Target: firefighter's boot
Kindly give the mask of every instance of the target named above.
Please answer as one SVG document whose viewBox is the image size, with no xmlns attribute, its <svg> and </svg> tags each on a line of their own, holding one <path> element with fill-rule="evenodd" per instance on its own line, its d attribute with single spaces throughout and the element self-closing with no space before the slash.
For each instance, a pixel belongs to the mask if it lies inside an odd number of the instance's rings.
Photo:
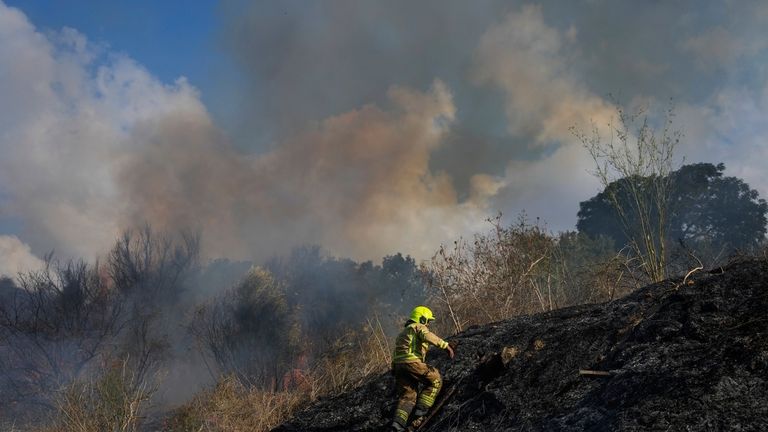
<svg viewBox="0 0 768 432">
<path fill-rule="evenodd" d="M 413 413 L 413 419 L 410 424 L 411 428 L 415 430 L 421 426 L 425 420 L 428 409 L 427 408 L 419 407 L 417 406 Z"/>
<path fill-rule="evenodd" d="M 404 426 L 397 422 L 393 422 L 390 427 L 389 431 L 394 432 L 403 432 L 407 430 Z"/>
</svg>

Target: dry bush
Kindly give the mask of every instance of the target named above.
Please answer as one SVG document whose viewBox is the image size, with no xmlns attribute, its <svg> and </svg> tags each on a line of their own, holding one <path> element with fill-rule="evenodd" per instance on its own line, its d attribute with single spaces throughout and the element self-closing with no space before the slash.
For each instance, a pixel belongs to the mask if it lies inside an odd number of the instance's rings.
<svg viewBox="0 0 768 432">
<path fill-rule="evenodd" d="M 437 328 L 444 333 L 459 332 L 469 325 L 491 322 L 519 314 L 553 309 L 558 306 L 557 292 L 553 291 L 551 273 L 546 269 L 551 265 L 556 243 L 554 238 L 546 233 L 540 226 L 528 224 L 523 215 L 517 224 L 507 227 L 502 225 L 500 215 L 488 221 L 493 225 L 489 234 L 477 234 L 471 244 L 463 239 L 456 240 L 450 250 L 442 245 L 431 260 L 423 266 L 432 295 L 432 303 L 442 319 Z M 450 327 L 446 325 L 450 318 Z"/>
<path fill-rule="evenodd" d="M 360 385 L 372 376 L 383 372 L 389 368 L 391 363 L 392 338 L 386 335 L 378 318 L 368 320 L 366 325 L 361 331 L 350 330 L 341 335 L 335 342 L 325 350 L 325 354 L 316 362 L 312 370 L 312 394 L 317 395 L 332 394 L 345 391 L 356 387 Z"/>
<path fill-rule="evenodd" d="M 637 286 L 632 259 L 621 253 L 613 253 L 608 239 L 593 239 L 574 233 L 563 233 L 558 236 L 550 234 L 540 225 L 529 224 L 523 214 L 515 225 L 503 226 L 500 215 L 490 221 L 492 228 L 489 233 L 476 235 L 471 244 L 463 239 L 455 241 L 452 248 L 441 247 L 429 262 L 422 266 L 431 294 L 431 303 L 441 319 L 435 327 L 438 332 L 447 334 L 461 332 L 466 326 L 498 321 L 515 315 L 547 311 L 580 303 L 612 300 Z"/>
<path fill-rule="evenodd" d="M 110 366 L 101 377 L 91 380 L 73 382 L 59 393 L 56 401 L 57 411 L 54 419 L 49 426 L 41 428 L 38 432 L 94 432 L 113 431 L 128 432 L 141 430 L 140 429 L 149 400 L 155 389 L 148 386 L 146 382 L 138 379 L 136 374 L 129 369 L 127 360 Z"/>
<path fill-rule="evenodd" d="M 623 296 L 644 285 L 648 282 L 642 269 L 638 268 L 642 263 L 626 249 L 616 252 L 612 251 L 611 240 L 607 238 L 593 239 L 573 231 L 559 234 L 554 253 L 553 279 L 557 281 L 558 287 L 562 294 L 561 307 L 587 303 L 610 301 Z"/>
</svg>

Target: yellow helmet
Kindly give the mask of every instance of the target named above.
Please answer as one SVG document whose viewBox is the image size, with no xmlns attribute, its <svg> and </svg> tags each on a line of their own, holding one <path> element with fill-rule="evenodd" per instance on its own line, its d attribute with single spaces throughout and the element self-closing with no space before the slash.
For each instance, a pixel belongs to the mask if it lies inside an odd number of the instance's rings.
<svg viewBox="0 0 768 432">
<path fill-rule="evenodd" d="M 414 322 L 422 324 L 426 324 L 435 319 L 431 310 L 424 306 L 418 306 L 412 310 L 411 314 L 409 319 Z"/>
</svg>

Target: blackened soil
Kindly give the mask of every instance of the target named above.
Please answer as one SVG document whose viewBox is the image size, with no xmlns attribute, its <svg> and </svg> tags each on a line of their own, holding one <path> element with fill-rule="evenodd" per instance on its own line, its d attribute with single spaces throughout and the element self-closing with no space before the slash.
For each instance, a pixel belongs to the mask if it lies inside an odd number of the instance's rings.
<svg viewBox="0 0 768 432">
<path fill-rule="evenodd" d="M 431 431 L 768 431 L 768 264 L 767 260 L 739 262 L 719 271 L 695 273 L 684 286 L 679 278 L 648 286 L 624 298 L 610 303 L 573 307 L 469 329 L 450 339 L 459 344 L 456 358 L 452 363 L 443 353 L 431 351 L 427 361 L 442 370 L 446 385 L 458 384 L 458 391 L 425 430 Z M 393 379 L 385 373 L 353 391 L 316 401 L 273 432 L 310 431 L 381 431 L 388 425 L 394 405 Z M 580 376 L 579 369 L 610 372 L 610 376 Z"/>
</svg>

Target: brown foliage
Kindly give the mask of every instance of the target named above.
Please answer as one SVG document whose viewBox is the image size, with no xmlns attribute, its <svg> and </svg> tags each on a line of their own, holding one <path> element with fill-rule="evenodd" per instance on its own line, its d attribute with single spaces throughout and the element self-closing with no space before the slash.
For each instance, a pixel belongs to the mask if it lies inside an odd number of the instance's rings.
<svg viewBox="0 0 768 432">
<path fill-rule="evenodd" d="M 476 235 L 471 243 L 462 238 L 454 241 L 452 249 L 442 245 L 431 260 L 422 266 L 431 294 L 432 305 L 443 319 L 436 326 L 440 333 L 456 333 L 471 325 L 497 321 L 516 315 L 554 310 L 560 307 L 589 302 L 610 300 L 631 290 L 632 278 L 627 276 L 632 265 L 621 253 L 613 254 L 606 243 L 569 233 L 556 236 L 548 233 L 542 226 L 529 224 L 523 214 L 515 225 L 503 226 L 500 215 L 489 221 L 493 227 L 488 233 Z"/>
</svg>

